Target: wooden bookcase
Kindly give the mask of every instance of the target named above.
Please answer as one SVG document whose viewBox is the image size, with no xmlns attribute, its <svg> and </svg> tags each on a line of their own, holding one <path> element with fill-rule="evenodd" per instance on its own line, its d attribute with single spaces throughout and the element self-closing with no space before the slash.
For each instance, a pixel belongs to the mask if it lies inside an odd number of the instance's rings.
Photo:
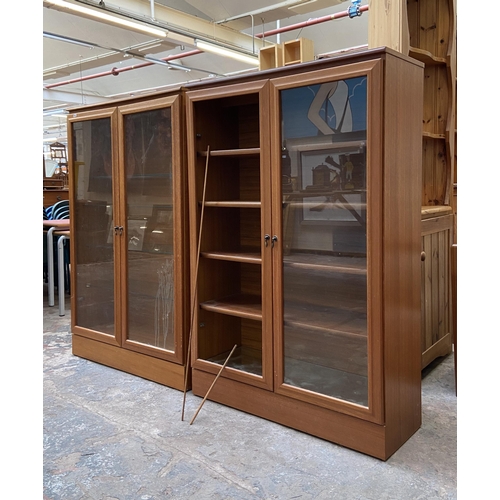
<svg viewBox="0 0 500 500">
<path fill-rule="evenodd" d="M 451 281 L 456 272 L 451 255 L 452 244 L 456 242 L 456 198 L 457 194 L 456 155 L 456 0 L 399 0 L 388 5 L 382 2 L 370 1 L 369 47 L 388 46 L 424 63 L 424 95 L 422 129 L 422 187 L 421 191 L 422 217 L 422 250 L 425 256 L 422 265 L 422 366 L 426 366 L 436 358 L 450 353 L 456 327 L 452 318 L 452 290 Z"/>
<path fill-rule="evenodd" d="M 271 69 L 283 66 L 283 48 L 282 44 L 275 44 L 270 46 L 264 47 L 259 50 L 259 71 Z"/>
<path fill-rule="evenodd" d="M 187 245 L 186 179 L 183 164 L 185 140 L 182 90 L 172 93 L 84 107 L 74 110 L 68 120 L 71 219 L 72 313 L 71 321 L 73 354 L 179 389 L 184 389 L 186 373 L 186 350 L 189 276 Z"/>
<path fill-rule="evenodd" d="M 423 80 L 423 64 L 389 49 L 376 49 L 217 82 L 194 84 L 186 88 L 186 108 L 192 297 L 196 297 L 191 361 L 193 393 L 204 396 L 234 345 L 238 346 L 208 398 L 386 460 L 418 429 L 421 423 L 421 285 L 421 196 L 413 187 L 421 182 L 421 135 Z"/>
<path fill-rule="evenodd" d="M 314 44 L 312 40 L 302 38 L 294 40 L 291 40 L 280 44 L 276 44 L 261 48 L 259 52 L 259 70 L 265 70 L 302 63 L 314 60 Z"/>
<path fill-rule="evenodd" d="M 299 38 L 301 39 L 287 41 L 282 44 L 283 58 L 283 64 L 284 66 L 296 64 L 314 60 L 314 45 L 313 41 L 305 38 Z"/>
</svg>

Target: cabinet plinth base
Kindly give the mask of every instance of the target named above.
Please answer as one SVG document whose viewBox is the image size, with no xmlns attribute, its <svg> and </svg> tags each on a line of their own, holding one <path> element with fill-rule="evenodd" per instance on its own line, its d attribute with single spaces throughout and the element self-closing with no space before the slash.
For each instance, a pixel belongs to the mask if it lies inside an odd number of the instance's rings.
<svg viewBox="0 0 500 500">
<path fill-rule="evenodd" d="M 452 351 L 452 337 L 451 333 L 447 333 L 444 337 L 438 340 L 431 346 L 422 353 L 422 369 L 428 366 L 431 362 L 440 357 L 444 357 L 449 355 Z"/>
<path fill-rule="evenodd" d="M 361 419 L 319 407 L 297 400 L 291 399 L 275 393 L 235 381 L 220 377 L 212 389 L 208 399 L 326 440 L 385 461 L 419 429 L 420 423 L 405 436 L 397 430 L 390 432 L 386 426 L 377 424 Z M 193 368 L 192 381 L 192 390 L 195 395 L 201 397 L 205 396 L 213 381 L 214 375 Z"/>
<path fill-rule="evenodd" d="M 185 367 L 179 364 L 149 356 L 74 334 L 72 336 L 72 354 L 143 378 L 179 390 L 184 390 Z M 190 380 L 189 378 L 187 390 L 191 388 Z"/>
</svg>

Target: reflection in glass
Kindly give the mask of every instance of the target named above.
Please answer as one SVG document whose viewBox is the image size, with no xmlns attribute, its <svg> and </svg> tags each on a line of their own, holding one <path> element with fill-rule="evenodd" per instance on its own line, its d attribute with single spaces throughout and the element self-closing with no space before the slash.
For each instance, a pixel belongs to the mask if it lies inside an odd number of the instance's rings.
<svg viewBox="0 0 500 500">
<path fill-rule="evenodd" d="M 125 167 L 126 175 L 127 211 L 128 309 L 128 339 L 141 343 L 174 351 L 173 327 L 174 323 L 173 310 L 174 302 L 173 221 L 171 109 L 166 108 L 125 115 L 124 119 L 125 141 Z"/>
<path fill-rule="evenodd" d="M 111 335 L 115 335 L 114 310 L 114 274 L 112 221 L 113 217 L 111 162 L 111 131 L 109 118 L 91 120 L 72 123 L 73 156 L 73 174 L 75 178 L 75 204 L 72 208 L 71 218 L 75 218 L 75 225 L 78 229 L 78 236 L 75 240 L 76 272 L 76 309 L 75 313 L 77 325 Z"/>
<path fill-rule="evenodd" d="M 281 91 L 282 133 L 282 190 L 284 315 L 283 320 L 284 344 L 284 382 L 289 385 L 366 406 L 368 402 L 366 226 L 366 78 L 362 77 Z"/>
</svg>

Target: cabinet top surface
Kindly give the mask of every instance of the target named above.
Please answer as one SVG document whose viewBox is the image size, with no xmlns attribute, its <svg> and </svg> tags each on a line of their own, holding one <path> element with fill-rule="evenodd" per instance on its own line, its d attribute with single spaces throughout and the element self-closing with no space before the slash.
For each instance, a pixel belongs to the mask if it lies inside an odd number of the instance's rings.
<svg viewBox="0 0 500 500">
<path fill-rule="evenodd" d="M 406 61 L 419 67 L 424 68 L 424 63 L 387 47 L 381 47 L 370 49 L 356 49 L 310 61 L 248 73 L 244 75 L 240 75 L 223 78 L 216 78 L 188 84 L 184 87 L 186 91 L 197 90 L 203 88 L 221 86 L 236 83 L 241 83 L 255 80 L 277 78 L 290 75 L 305 73 L 312 71 L 375 59 L 380 59 L 390 57 L 395 57 Z"/>
<path fill-rule="evenodd" d="M 178 85 L 167 90 L 148 92 L 143 94 L 130 96 L 107 100 L 102 102 L 73 107 L 69 111 L 69 118 L 74 113 L 98 110 L 120 106 L 144 102 L 148 102 L 154 99 L 160 99 L 165 97 L 174 96 L 182 93 L 183 87 L 182 85 Z"/>
</svg>

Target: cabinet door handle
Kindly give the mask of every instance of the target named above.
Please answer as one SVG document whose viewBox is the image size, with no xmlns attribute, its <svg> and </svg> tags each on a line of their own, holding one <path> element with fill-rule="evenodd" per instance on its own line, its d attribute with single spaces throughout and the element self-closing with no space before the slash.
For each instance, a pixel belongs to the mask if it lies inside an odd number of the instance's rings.
<svg viewBox="0 0 500 500">
<path fill-rule="evenodd" d="M 271 240 L 272 244 L 271 242 L 271 247 L 273 248 L 275 243 L 278 241 L 278 237 L 275 235 L 274 234 Z"/>
<path fill-rule="evenodd" d="M 268 234 L 267 233 L 264 237 L 265 247 L 267 247 L 270 239 L 270 235 Z"/>
<path fill-rule="evenodd" d="M 123 233 L 123 226 L 114 226 L 114 230 L 116 235 L 122 235 Z"/>
</svg>

